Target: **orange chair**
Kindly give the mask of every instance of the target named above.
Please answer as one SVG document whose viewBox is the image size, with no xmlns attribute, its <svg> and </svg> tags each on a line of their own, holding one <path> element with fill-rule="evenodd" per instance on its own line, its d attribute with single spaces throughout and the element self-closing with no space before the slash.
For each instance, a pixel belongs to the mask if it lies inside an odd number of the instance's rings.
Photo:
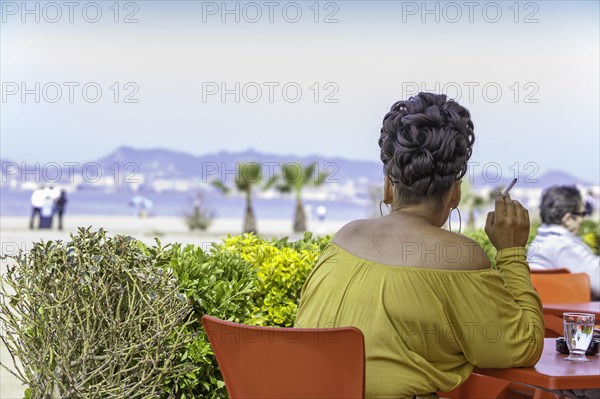
<svg viewBox="0 0 600 399">
<path fill-rule="evenodd" d="M 531 280 L 543 303 L 574 303 L 589 302 L 591 299 L 590 279 L 588 274 L 584 273 L 570 273 L 548 274 L 539 274 L 535 273 L 531 275 Z"/>
<path fill-rule="evenodd" d="M 235 323 L 204 315 L 202 321 L 223 376 L 230 399 L 247 398 L 270 398 L 274 399 L 289 398 L 305 399 L 314 398 L 365 398 L 365 359 L 364 338 L 362 332 L 354 327 L 328 328 L 324 329 L 260 327 Z"/>
<path fill-rule="evenodd" d="M 546 304 L 557 303 L 574 303 L 589 302 L 591 299 L 590 279 L 588 274 L 584 273 L 565 273 L 563 274 L 531 274 L 531 280 L 540 297 L 541 301 Z M 563 323 L 563 319 L 554 315 L 544 314 L 545 330 L 545 338 L 556 338 L 564 335 Z"/>
<path fill-rule="evenodd" d="M 553 269 L 532 269 L 530 270 L 531 274 L 553 274 L 570 273 L 570 270 L 567 268 L 557 268 Z"/>
</svg>

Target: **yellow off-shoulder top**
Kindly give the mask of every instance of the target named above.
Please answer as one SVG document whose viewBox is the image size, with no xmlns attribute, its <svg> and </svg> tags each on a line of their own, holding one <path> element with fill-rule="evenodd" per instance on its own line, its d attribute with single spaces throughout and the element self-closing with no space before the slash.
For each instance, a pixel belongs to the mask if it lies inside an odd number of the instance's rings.
<svg viewBox="0 0 600 399">
<path fill-rule="evenodd" d="M 366 398 L 399 398 L 439 391 L 450 391 L 464 382 L 475 366 L 490 368 L 502 368 L 534 365 L 539 360 L 543 347 L 544 326 L 541 302 L 531 283 L 525 248 L 507 248 L 497 253 L 496 269 L 466 270 L 454 270 L 402 267 L 382 264 L 360 258 L 331 242 L 326 247 L 304 285 L 295 326 L 309 328 L 356 326 L 364 333 L 366 354 Z"/>
</svg>

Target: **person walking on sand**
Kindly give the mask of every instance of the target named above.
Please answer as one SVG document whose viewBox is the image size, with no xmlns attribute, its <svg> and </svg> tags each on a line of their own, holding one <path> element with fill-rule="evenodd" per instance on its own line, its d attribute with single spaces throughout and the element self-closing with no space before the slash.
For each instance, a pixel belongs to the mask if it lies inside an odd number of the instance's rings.
<svg viewBox="0 0 600 399">
<path fill-rule="evenodd" d="M 68 201 L 66 195 L 66 191 L 63 189 L 60 190 L 60 194 L 58 197 L 55 202 L 55 209 L 54 209 L 58 219 L 58 229 L 61 230 L 63 229 L 63 215 L 65 210 L 66 204 Z"/>
<path fill-rule="evenodd" d="M 30 219 L 29 229 L 33 229 L 34 227 L 35 219 L 37 215 L 38 221 L 41 217 L 41 210 L 46 196 L 45 187 L 41 186 L 34 190 L 30 198 L 30 201 L 32 209 Z M 39 220 L 38 222 L 38 228 L 39 226 Z"/>
<path fill-rule="evenodd" d="M 55 201 L 50 195 L 46 195 L 40 211 L 40 218 L 39 229 L 52 229 L 52 221 L 54 213 L 54 209 Z"/>
</svg>

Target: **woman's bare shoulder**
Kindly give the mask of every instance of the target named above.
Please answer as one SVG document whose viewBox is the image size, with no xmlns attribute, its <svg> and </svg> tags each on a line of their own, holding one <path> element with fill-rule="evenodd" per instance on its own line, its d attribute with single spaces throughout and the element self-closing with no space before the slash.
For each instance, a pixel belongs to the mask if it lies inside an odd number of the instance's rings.
<svg viewBox="0 0 600 399">
<path fill-rule="evenodd" d="M 359 220 L 351 221 L 338 230 L 332 238 L 331 242 L 345 248 L 347 246 L 352 247 L 357 241 L 364 242 L 371 235 L 374 228 L 372 219 L 361 219 Z"/>
<path fill-rule="evenodd" d="M 458 259 L 457 264 L 459 264 L 461 269 L 475 270 L 482 269 L 488 269 L 491 267 L 490 260 L 485 252 L 479 244 L 472 239 L 466 236 L 446 231 L 444 231 L 447 235 L 446 242 L 448 246 L 455 246 Z M 445 251 L 448 252 L 449 248 Z"/>
<path fill-rule="evenodd" d="M 474 241 L 468 237 L 437 228 L 424 229 L 415 234 L 414 230 L 409 233 L 389 230 L 385 224 L 378 223 L 377 219 L 366 219 L 351 222 L 345 225 L 334 235 L 332 242 L 365 258 L 387 264 L 397 264 L 399 259 L 406 259 L 406 266 L 416 266 L 446 269 L 471 270 L 490 269 L 490 261 L 483 249 Z"/>
</svg>

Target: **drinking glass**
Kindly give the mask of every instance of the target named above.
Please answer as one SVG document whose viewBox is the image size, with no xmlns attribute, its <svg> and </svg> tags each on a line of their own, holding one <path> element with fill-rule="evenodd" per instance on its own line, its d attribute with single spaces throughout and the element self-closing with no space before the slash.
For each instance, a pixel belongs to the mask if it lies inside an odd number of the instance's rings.
<svg viewBox="0 0 600 399">
<path fill-rule="evenodd" d="M 594 314 L 580 313 L 563 313 L 565 341 L 570 352 L 570 355 L 563 360 L 572 361 L 587 362 L 591 359 L 586 358 L 585 354 L 592 340 L 595 318 Z"/>
</svg>

